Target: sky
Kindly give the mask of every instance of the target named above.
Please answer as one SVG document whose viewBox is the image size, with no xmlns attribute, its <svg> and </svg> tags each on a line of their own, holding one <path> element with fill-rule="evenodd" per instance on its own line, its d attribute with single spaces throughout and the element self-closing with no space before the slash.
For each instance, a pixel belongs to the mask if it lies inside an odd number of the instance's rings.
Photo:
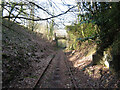
<svg viewBox="0 0 120 90">
<path fill-rule="evenodd" d="M 30 0 L 28 1 L 32 1 L 34 2 L 46 10 L 50 13 L 56 15 L 60 14 L 66 11 L 71 7 L 75 5 L 76 5 L 76 1 L 82 1 L 80 0 Z M 79 13 L 68 12 L 68 13 L 58 17 L 52 19 L 55 21 L 55 25 L 56 29 L 60 30 L 61 34 L 62 32 L 65 33 L 66 33 L 65 28 L 66 25 L 70 25 L 76 21 L 77 19 L 77 14 Z M 35 15 L 40 16 L 38 17 L 45 18 L 49 17 L 51 16 L 47 14 L 47 13 L 40 9 L 38 9 L 38 12 L 35 12 Z M 22 1 L 24 2 L 29 0 L 4 0 L 7 1 L 18 2 Z M 39 21 L 36 23 L 45 24 L 46 24 L 46 21 Z M 48 20 L 49 23 L 51 20 Z M 5 11 L 4 14 L 6 13 Z M 19 19 L 18 20 L 19 22 Z"/>
<path fill-rule="evenodd" d="M 73 5 L 75 5 L 75 3 L 76 5 L 75 0 L 40 0 L 39 2 L 40 6 L 42 3 L 42 7 L 43 5 L 47 10 L 46 6 L 45 2 L 46 3 L 48 4 L 49 8 L 49 11 L 52 13 L 54 13 L 54 15 L 57 15 L 64 12 L 68 10 L 70 6 L 69 7 L 64 4 Z M 58 27 L 59 25 L 59 28 L 63 28 L 66 27 L 62 24 L 69 25 L 70 25 L 72 21 L 75 21 L 76 17 L 75 19 L 75 14 L 71 13 L 66 13 L 68 14 L 65 14 L 61 16 L 54 18 L 54 20 Z M 52 5 L 53 6 L 49 6 L 51 4 L 47 1 L 50 1 Z M 42 17 L 46 17 L 47 16 L 43 14 Z M 41 15 L 41 13 L 38 14 Z"/>
<path fill-rule="evenodd" d="M 66 11 L 71 7 L 73 6 L 65 6 L 68 5 L 75 5 L 75 3 L 76 5 L 75 0 L 34 0 L 34 1 L 35 3 L 44 8 L 50 12 L 52 15 L 54 12 L 54 15 L 57 15 Z M 61 28 L 59 29 L 64 29 L 65 26 L 63 25 L 70 25 L 74 20 L 75 22 L 76 17 L 75 19 L 76 15 L 73 13 L 67 13 L 67 14 L 54 18 L 55 23 L 56 27 Z M 50 15 L 46 14 L 46 13 L 39 9 L 37 13 L 35 13 L 36 15 L 41 17 L 42 18 L 50 17 Z M 25 2 L 25 0 L 10 0 L 10 1 L 14 2 L 18 2 L 21 1 Z M 8 2 L 9 0 L 4 0 Z M 4 12 L 4 16 L 5 14 L 7 12 Z M 33 0 L 29 0 L 29 1 L 33 1 Z M 41 24 L 41 21 L 40 22 Z"/>
</svg>

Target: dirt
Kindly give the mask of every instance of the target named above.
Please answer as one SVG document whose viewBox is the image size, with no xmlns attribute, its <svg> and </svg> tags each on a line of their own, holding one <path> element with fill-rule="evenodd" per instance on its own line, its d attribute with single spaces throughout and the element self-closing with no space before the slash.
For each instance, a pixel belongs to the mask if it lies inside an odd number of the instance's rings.
<svg viewBox="0 0 120 90">
<path fill-rule="evenodd" d="M 120 80 L 118 76 L 116 75 L 118 74 L 112 74 L 109 70 L 109 69 L 102 65 L 94 65 L 93 67 L 92 62 L 92 55 L 90 55 L 86 57 L 84 55 L 80 55 L 80 53 L 82 53 L 82 51 L 80 52 L 76 52 L 72 55 L 68 53 L 70 52 L 67 52 L 67 59 L 70 65 L 72 70 L 73 70 L 73 73 L 79 87 L 80 88 L 120 88 Z M 81 57 L 79 58 L 78 59 L 78 54 Z"/>
<path fill-rule="evenodd" d="M 49 56 L 54 54 L 55 56 L 48 69 L 43 77 L 40 81 L 37 87 L 40 88 L 73 88 L 73 85 L 69 70 L 68 70 L 67 66 L 70 67 L 78 88 L 116 88 L 120 87 L 120 79 L 116 77 L 118 76 L 116 74 L 112 74 L 109 70 L 109 69 L 104 66 L 100 65 L 96 65 L 92 66 L 92 54 L 86 57 L 85 54 L 85 49 L 80 51 L 75 51 L 65 52 L 61 50 L 57 50 L 54 46 L 52 42 L 51 44 L 47 39 L 41 38 L 42 36 L 32 32 L 21 26 L 15 24 L 9 28 L 5 26 L 3 26 L 3 39 L 2 43 L 3 43 L 2 47 L 3 55 L 2 53 L 3 59 L 3 84 L 3 88 L 33 88 L 36 82 L 39 78 L 39 77 L 42 73 L 50 60 Z M 6 26 L 8 22 L 4 21 L 4 23 Z M 65 61 L 68 63 L 66 67 Z"/>
<path fill-rule="evenodd" d="M 10 27 L 6 26 L 8 25 L 8 23 L 6 19 L 3 24 L 4 24 L 2 30 L 3 28 L 3 32 L 2 49 L 2 61 L 3 59 L 2 68 L 3 72 L 2 74 L 3 84 L 3 88 L 15 87 L 20 88 L 31 88 L 38 78 L 39 75 L 42 70 L 43 72 L 44 67 L 46 67 L 46 65 L 49 59 L 47 59 L 48 56 L 54 53 L 55 49 L 55 47 L 53 47 L 52 43 L 43 38 L 41 38 L 42 36 L 35 33 L 19 25 L 14 24 L 14 25 Z M 12 23 L 11 21 L 10 23 Z"/>
<path fill-rule="evenodd" d="M 58 50 L 60 51 L 57 51 L 56 55 L 47 71 L 44 76 L 41 80 L 38 86 L 38 88 L 72 88 L 72 84 L 70 76 L 67 68 L 64 61 L 65 57 L 64 59 L 65 56 L 63 51 L 62 53 L 62 50 Z"/>
<path fill-rule="evenodd" d="M 56 55 L 52 63 L 48 69 L 42 80 L 40 82 L 37 88 L 74 88 L 74 86 L 72 82 L 70 73 L 64 61 L 65 60 L 66 60 L 68 64 L 67 64 L 70 68 L 71 70 L 77 86 L 79 87 L 77 88 L 94 88 L 92 89 L 101 88 L 119 88 L 120 80 L 117 76 L 117 75 L 110 73 L 109 69 L 102 65 L 96 65 L 92 66 L 92 55 L 90 55 L 86 57 L 81 55 L 82 56 L 78 58 L 78 54 L 80 54 L 80 52 L 74 52 L 74 54 L 68 52 L 64 52 L 60 50 L 58 51 L 57 51 Z"/>
</svg>

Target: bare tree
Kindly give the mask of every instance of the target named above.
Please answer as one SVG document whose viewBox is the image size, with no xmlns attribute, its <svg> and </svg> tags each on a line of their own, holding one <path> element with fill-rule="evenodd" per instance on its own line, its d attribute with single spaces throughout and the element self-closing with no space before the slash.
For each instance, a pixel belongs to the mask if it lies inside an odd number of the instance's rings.
<svg viewBox="0 0 120 90">
<path fill-rule="evenodd" d="M 37 16 L 33 15 L 31 15 L 35 17 L 34 18 L 28 17 L 24 16 L 26 15 L 22 15 L 18 14 L 20 15 L 15 15 L 15 14 L 11 12 L 14 10 L 16 10 L 17 13 L 19 9 L 20 11 L 20 8 L 16 7 L 21 5 L 22 4 L 18 3 L 12 3 L 11 2 L 12 6 L 7 6 L 10 4 L 7 2 L 5 2 L 3 6 L 5 5 L 6 6 L 11 8 L 10 12 L 8 9 L 9 13 L 9 15 L 7 16 L 3 16 L 3 18 L 10 18 L 8 19 L 13 18 L 24 19 L 28 20 L 37 21 L 48 20 L 49 19 L 58 17 L 63 15 L 67 13 L 72 9 L 76 7 L 77 6 L 73 6 L 69 8 L 69 9 L 64 12 L 57 15 L 54 15 L 50 13 L 46 10 L 37 4 L 33 2 L 28 1 L 30 2 L 28 2 L 23 4 L 22 5 L 26 5 L 32 7 L 34 4 L 34 8 L 35 7 L 38 9 L 40 9 L 47 13 L 47 14 L 51 16 L 44 18 L 40 18 L 42 17 L 35 15 Z M 28 15 L 30 14 L 28 13 L 23 10 L 20 12 Z M 5 8 L 6 10 L 6 7 L 2 7 Z M 34 12 L 35 12 L 35 11 L 34 10 Z"/>
</svg>

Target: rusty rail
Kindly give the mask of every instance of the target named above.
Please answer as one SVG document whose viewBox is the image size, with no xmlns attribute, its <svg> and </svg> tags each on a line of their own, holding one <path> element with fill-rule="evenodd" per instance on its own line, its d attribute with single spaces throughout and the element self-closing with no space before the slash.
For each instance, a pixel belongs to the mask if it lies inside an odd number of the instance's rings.
<svg viewBox="0 0 120 90">
<path fill-rule="evenodd" d="M 67 62 L 65 58 L 64 61 L 66 65 L 66 66 L 68 69 L 70 74 L 71 80 L 72 84 L 73 82 L 74 87 L 72 88 L 78 88 L 78 86 L 75 79 L 73 75 L 73 73 L 69 66 L 70 66 Z"/>
<path fill-rule="evenodd" d="M 52 57 L 51 58 L 48 64 L 44 70 L 43 70 L 42 74 L 41 74 L 36 82 L 33 87 L 33 90 L 36 90 L 40 81 L 44 75 L 48 68 L 55 56 L 55 54 L 50 56 Z"/>
</svg>

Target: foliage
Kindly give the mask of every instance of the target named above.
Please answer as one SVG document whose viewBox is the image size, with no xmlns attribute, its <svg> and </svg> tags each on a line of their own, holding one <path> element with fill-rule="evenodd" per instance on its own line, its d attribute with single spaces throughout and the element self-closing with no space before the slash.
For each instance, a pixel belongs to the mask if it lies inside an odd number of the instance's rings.
<svg viewBox="0 0 120 90">
<path fill-rule="evenodd" d="M 119 31 L 120 26 L 119 22 L 120 20 L 120 16 L 119 18 L 120 13 L 119 11 L 120 7 L 119 5 L 120 3 L 100 3 L 99 9 L 94 16 L 95 23 L 100 27 L 100 31 L 99 35 L 100 33 L 100 38 L 101 42 L 100 47 L 104 49 L 108 47 L 108 46 L 112 44 L 115 37 Z"/>
<path fill-rule="evenodd" d="M 87 20 L 91 20 L 89 19 L 91 18 L 99 28 L 98 34 L 99 34 L 100 43 L 98 43 L 96 54 L 96 56 L 98 57 L 94 58 L 93 59 L 94 64 L 96 62 L 101 63 L 101 62 L 105 63 L 103 57 L 104 57 L 106 56 L 102 53 L 108 48 L 111 49 L 110 53 L 112 54 L 112 58 L 110 62 L 108 61 L 110 60 L 106 59 L 107 61 L 105 62 L 109 63 L 110 67 L 111 70 L 111 68 L 114 69 L 116 71 L 118 71 L 120 69 L 119 65 L 120 65 L 119 61 L 120 41 L 119 37 L 120 31 L 120 22 L 119 24 L 120 18 L 120 10 L 119 12 L 120 6 L 120 2 L 99 2 L 95 3 L 91 3 L 93 4 L 91 7 L 89 3 L 83 3 L 84 8 L 86 9 L 88 13 L 87 17 L 86 16 L 85 14 L 84 17 L 85 18 L 88 18 L 89 14 L 91 17 Z M 109 56 L 111 55 L 106 54 Z"/>
<path fill-rule="evenodd" d="M 73 25 L 67 26 L 66 27 L 68 30 L 69 35 L 72 36 L 69 34 L 73 34 L 75 36 L 70 38 L 83 38 L 97 36 L 95 35 L 99 36 L 100 41 L 96 43 L 100 44 L 97 46 L 100 47 L 101 50 L 103 50 L 113 43 L 115 37 L 119 31 L 120 29 L 120 23 L 119 25 L 120 17 L 120 10 L 119 12 L 120 6 L 120 1 L 119 3 L 111 2 L 113 3 L 107 2 L 93 2 L 92 4 L 88 2 L 84 3 L 86 2 L 77 2 L 78 6 L 83 6 L 82 9 L 83 9 L 82 11 L 86 13 L 82 14 L 80 13 L 78 16 L 78 23 Z"/>
<path fill-rule="evenodd" d="M 81 43 L 79 41 L 75 41 L 79 39 L 77 38 L 86 38 L 86 39 L 90 37 L 96 36 L 97 32 L 96 27 L 97 27 L 94 23 L 90 22 L 88 23 L 87 21 L 87 23 L 84 21 L 80 22 L 78 24 L 70 25 L 71 26 L 66 26 L 67 31 L 69 35 L 70 39 L 73 43 L 73 45 L 74 49 L 78 47 L 75 47 Z"/>
<path fill-rule="evenodd" d="M 119 55 L 120 51 L 120 33 L 119 33 L 114 40 L 113 44 L 111 46 L 112 49 L 111 52 L 112 55 Z"/>
</svg>

